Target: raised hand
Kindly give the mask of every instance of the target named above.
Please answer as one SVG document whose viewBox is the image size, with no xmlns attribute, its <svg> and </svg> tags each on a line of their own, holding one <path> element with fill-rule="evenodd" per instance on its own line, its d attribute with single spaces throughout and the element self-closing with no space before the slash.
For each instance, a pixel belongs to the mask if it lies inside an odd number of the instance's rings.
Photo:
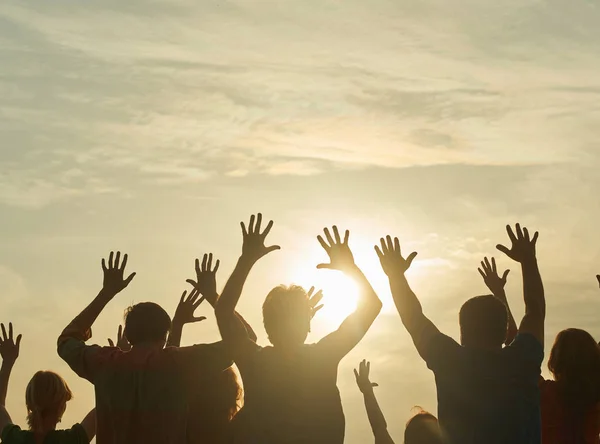
<svg viewBox="0 0 600 444">
<path fill-rule="evenodd" d="M 132 347 L 125 336 L 123 334 L 123 327 L 119 324 L 118 330 L 116 347 L 120 349 L 125 352 L 130 351 Z M 115 347 L 115 343 L 111 340 L 113 339 L 108 338 L 108 342 L 110 346 L 111 347 Z"/>
<path fill-rule="evenodd" d="M 390 277 L 399 273 L 404 274 L 409 268 L 417 254 L 416 252 L 412 252 L 408 257 L 404 258 L 402 255 L 399 239 L 397 237 L 392 240 L 391 236 L 387 235 L 385 239 L 381 237 L 380 241 L 381 247 L 375 245 L 375 250 L 379 258 L 382 267 L 387 276 Z"/>
<path fill-rule="evenodd" d="M 195 263 L 196 277 L 196 281 L 189 279 L 185 281 L 190 284 L 199 291 L 202 296 L 204 296 L 209 303 L 214 306 L 218 298 L 218 295 L 216 287 L 216 274 L 219 268 L 220 261 L 216 260 L 214 267 L 212 266 L 213 260 L 213 254 L 204 254 L 201 265 L 199 259 L 196 259 Z"/>
<path fill-rule="evenodd" d="M 511 270 L 505 270 L 501 278 L 498 273 L 495 258 L 492 258 L 491 263 L 486 256 L 482 262 L 481 261 L 481 266 L 478 270 L 482 277 L 486 285 L 495 296 L 503 291 L 507 281 L 507 277 L 510 271 Z"/>
<path fill-rule="evenodd" d="M 374 387 L 378 387 L 378 384 L 371 382 L 369 378 L 370 368 L 370 362 L 363 360 L 359 365 L 359 370 L 354 369 L 354 372 L 357 384 L 359 388 L 362 393 L 366 393 L 372 390 Z"/>
<path fill-rule="evenodd" d="M 337 226 L 333 226 L 333 238 L 328 228 L 323 229 L 326 240 L 320 235 L 317 238 L 319 242 L 329 256 L 330 262 L 328 263 L 322 263 L 317 265 L 317 269 L 329 269 L 341 271 L 346 271 L 355 267 L 354 257 L 348 245 L 349 231 L 346 229 L 343 241 L 341 239 Z"/>
<path fill-rule="evenodd" d="M 273 220 L 269 221 L 263 232 L 261 234 L 262 214 L 258 213 L 257 217 L 252 214 L 248 228 L 242 221 L 241 226 L 243 234 L 243 241 L 242 256 L 246 259 L 255 262 L 272 251 L 279 250 L 281 246 L 275 245 L 269 247 L 265 246 L 265 240 L 273 225 Z"/>
<path fill-rule="evenodd" d="M 13 331 L 13 324 L 9 322 L 8 335 L 4 324 L 0 324 L 2 333 L 2 335 L 0 338 L 0 356 L 2 356 L 3 362 L 9 364 L 14 364 L 19 356 L 20 344 L 22 337 L 21 333 L 16 337 L 16 341 L 14 340 Z"/>
<path fill-rule="evenodd" d="M 125 288 L 126 288 L 136 275 L 136 273 L 132 273 L 126 278 L 124 278 L 124 273 L 128 258 L 127 254 L 124 255 L 121 263 L 121 254 L 118 250 L 115 257 L 114 252 L 110 253 L 107 267 L 104 257 L 102 260 L 102 267 L 104 274 L 103 289 L 111 294 L 116 295 Z"/>
<path fill-rule="evenodd" d="M 516 235 L 515 233 L 510 225 L 506 227 L 509 238 L 512 244 L 510 249 L 503 245 L 499 244 L 496 248 L 517 262 L 522 263 L 536 258 L 536 244 L 539 232 L 534 233 L 533 237 L 531 237 L 527 228 L 521 228 L 520 224 L 516 224 Z"/>
<path fill-rule="evenodd" d="M 308 301 L 310 312 L 310 318 L 313 319 L 317 312 L 323 308 L 324 304 L 319 304 L 323 298 L 323 294 L 322 289 L 314 293 L 316 287 L 311 287 L 307 294 L 309 301 Z"/>
<path fill-rule="evenodd" d="M 207 318 L 203 316 L 197 318 L 194 314 L 195 311 L 206 298 L 202 297 L 198 289 L 193 289 L 188 296 L 186 291 L 184 291 L 176 310 L 173 320 L 173 324 L 183 325 L 189 323 L 201 322 Z"/>
</svg>

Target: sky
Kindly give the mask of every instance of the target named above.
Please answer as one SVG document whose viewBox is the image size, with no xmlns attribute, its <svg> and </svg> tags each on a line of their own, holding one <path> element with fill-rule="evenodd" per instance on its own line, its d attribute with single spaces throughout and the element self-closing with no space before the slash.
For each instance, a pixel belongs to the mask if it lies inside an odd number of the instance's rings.
<svg viewBox="0 0 600 444">
<path fill-rule="evenodd" d="M 388 287 L 372 248 L 382 234 L 398 235 L 405 250 L 420 252 L 408 276 L 429 317 L 446 333 L 458 338 L 458 309 L 467 298 L 487 292 L 476 269 L 484 255 L 497 255 L 501 269 L 511 268 L 507 293 L 518 319 L 523 315 L 519 268 L 494 250 L 497 243 L 506 241 L 505 224 L 520 222 L 539 232 L 538 253 L 548 301 L 546 351 L 561 328 L 583 327 L 599 338 L 600 293 L 594 275 L 599 273 L 600 105 L 600 4 L 594 0 L 506 0 L 498 3 L 473 0 L 223 0 L 33 1 L 0 3 L 0 295 L 0 322 L 12 321 L 24 337 L 7 402 L 14 419 L 24 424 L 24 388 L 36 369 L 53 369 L 65 376 L 75 393 L 62 424 L 81 420 L 93 404 L 93 389 L 56 357 L 55 342 L 61 330 L 99 291 L 102 280 L 100 260 L 115 248 L 130 254 L 129 269 L 138 273 L 133 283 L 108 306 L 95 325 L 93 342 L 102 343 L 114 336 L 127 305 L 152 299 L 172 312 L 193 271 L 193 260 L 208 251 L 220 258 L 219 289 L 224 284 L 241 250 L 240 221 L 259 211 L 276 222 L 270 238 L 283 248 L 259 263 L 251 274 L 239 307 L 267 345 L 261 318 L 262 299 L 274 285 L 291 282 L 324 288 L 326 308 L 315 319 L 309 341 L 316 341 L 337 327 L 356 299 L 351 283 L 334 273 L 314 269 L 326 257 L 315 239 L 323 227 L 335 224 L 350 229 L 354 255 L 384 302 L 384 310 L 360 345 L 340 364 L 338 380 L 347 420 L 347 444 L 370 442 L 371 433 L 352 371 L 364 357 L 370 361 L 380 403 L 396 442 L 401 442 L 404 425 L 415 405 L 436 412 L 434 379 L 417 354 L 394 309 Z M 185 344 L 219 340 L 216 324 L 208 306 L 199 309 L 209 319 L 184 330 Z"/>
</svg>

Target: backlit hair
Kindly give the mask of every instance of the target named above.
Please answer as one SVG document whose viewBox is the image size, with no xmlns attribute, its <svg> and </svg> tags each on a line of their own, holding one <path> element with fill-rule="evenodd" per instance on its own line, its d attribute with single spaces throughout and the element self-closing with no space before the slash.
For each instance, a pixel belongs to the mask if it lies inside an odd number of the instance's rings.
<svg viewBox="0 0 600 444">
<path fill-rule="evenodd" d="M 26 391 L 27 423 L 32 431 L 43 431 L 44 420 L 50 419 L 59 423 L 66 408 L 66 403 L 72 399 L 73 395 L 64 379 L 59 375 L 50 371 L 38 371 L 32 378 L 27 386 Z"/>
</svg>

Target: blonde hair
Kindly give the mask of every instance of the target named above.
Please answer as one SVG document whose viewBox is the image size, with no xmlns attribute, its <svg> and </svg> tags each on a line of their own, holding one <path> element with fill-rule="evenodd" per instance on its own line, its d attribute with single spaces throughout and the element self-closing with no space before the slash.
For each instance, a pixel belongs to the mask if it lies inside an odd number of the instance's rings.
<svg viewBox="0 0 600 444">
<path fill-rule="evenodd" d="M 72 399 L 73 395 L 65 380 L 59 375 L 50 371 L 37 371 L 28 384 L 26 390 L 27 421 L 31 431 L 44 431 L 44 420 L 50 419 L 56 423 L 60 422 L 66 408 L 66 403 Z"/>
</svg>

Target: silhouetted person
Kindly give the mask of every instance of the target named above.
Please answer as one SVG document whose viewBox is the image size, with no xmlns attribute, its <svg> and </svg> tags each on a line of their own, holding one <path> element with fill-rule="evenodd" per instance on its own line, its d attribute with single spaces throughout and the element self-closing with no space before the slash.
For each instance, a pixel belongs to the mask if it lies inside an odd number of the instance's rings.
<svg viewBox="0 0 600 444">
<path fill-rule="evenodd" d="M 511 250 L 499 244 L 498 249 L 521 264 L 524 284 L 525 314 L 515 340 L 506 348 L 501 347 L 506 340 L 508 318 L 506 306 L 493 295 L 472 298 L 462 306 L 459 316 L 461 344 L 441 333 L 423 313 L 421 305 L 404 276 L 417 253 L 412 253 L 406 259 L 402 256 L 398 239 L 381 239 L 381 247 L 376 247 L 383 268 L 389 278 L 393 297 L 403 323 L 410 334 L 420 355 L 435 374 L 438 397 L 438 416 L 441 430 L 451 444 L 527 444 L 540 442 L 540 405 L 538 385 L 543 357 L 543 347 L 545 308 L 544 290 L 538 268 L 535 251 L 538 234 L 530 238 L 528 231 L 517 225 L 515 234 L 511 228 L 506 227 L 512 244 Z"/>
<path fill-rule="evenodd" d="M 127 311 L 123 335 L 132 346 L 130 351 L 124 351 L 117 347 L 105 347 L 84 344 L 91 336 L 91 326 L 106 305 L 131 282 L 135 273 L 124 279 L 127 254 L 120 263 L 120 253 L 111 253 L 107 267 L 103 259 L 104 283 L 103 288 L 93 302 L 65 328 L 58 341 L 58 353 L 79 376 L 93 383 L 95 388 L 98 425 L 97 430 L 97 444 L 185 444 L 190 396 L 190 389 L 200 375 L 221 372 L 232 364 L 222 344 L 208 344 L 177 348 L 173 347 L 164 348 L 171 325 L 171 318 L 159 305 L 149 302 L 136 304 Z M 198 293 L 195 289 L 190 295 L 191 299 L 198 299 Z"/>
<path fill-rule="evenodd" d="M 583 330 L 571 328 L 560 332 L 557 336 L 549 357 L 548 367 L 555 380 L 542 380 L 540 384 L 541 394 L 542 429 L 542 444 L 599 444 L 600 422 L 600 350 L 594 338 L 587 332 Z"/>
<path fill-rule="evenodd" d="M 261 347 L 250 339 L 234 311 L 242 292 L 242 288 L 251 269 L 258 260 L 270 252 L 277 250 L 278 246 L 265 247 L 264 241 L 272 226 L 272 220 L 261 233 L 262 215 L 252 216 L 248 230 L 242 222 L 243 240 L 242 254 L 222 293 L 215 309 L 223 340 L 232 347 L 235 361 L 241 373 L 245 391 L 244 406 L 235 419 L 235 441 L 251 444 L 342 444 L 344 439 L 345 421 L 339 393 L 336 383 L 338 363 L 363 337 L 381 310 L 381 302 L 362 273 L 355 264 L 348 242 L 349 232 L 342 240 L 336 227 L 330 232 L 325 230 L 326 241 L 319 235 L 319 241 L 329 255 L 330 262 L 317 267 L 343 271 L 357 282 L 361 290 L 356 311 L 347 318 L 338 329 L 315 344 L 305 344 L 314 310 L 307 292 L 299 286 L 275 287 L 267 296 L 263 306 L 264 327 L 273 346 Z"/>
<path fill-rule="evenodd" d="M 375 438 L 375 444 L 395 444 L 387 429 L 387 424 L 374 393 L 373 388 L 379 385 L 376 383 L 372 383 L 369 378 L 370 368 L 370 363 L 363 359 L 359 366 L 359 370 L 354 370 L 357 384 L 363 394 L 365 406 L 370 424 Z M 404 437 L 404 444 L 443 444 L 442 434 L 438 424 L 437 418 L 429 413 L 422 410 L 407 422 Z"/>
<path fill-rule="evenodd" d="M 555 380 L 544 380 L 540 376 L 542 440 L 542 444 L 600 444 L 600 409 L 598 404 L 600 400 L 600 349 L 594 338 L 587 331 L 576 329 L 567 329 L 558 334 L 550 354 L 548 367 Z M 494 259 L 491 264 L 486 258 L 482 265 L 485 272 L 480 271 L 488 287 L 500 299 L 504 298 L 511 320 L 512 316 L 503 290 L 508 272 L 504 274 L 503 278 L 499 278 Z"/>
<path fill-rule="evenodd" d="M 5 325 L 1 324 L 2 336 L 0 340 L 0 354 L 3 360 L 0 370 L 0 426 L 1 440 L 3 444 L 87 444 L 93 439 L 96 432 L 96 419 L 95 410 L 90 411 L 81 424 L 77 424 L 66 430 L 56 430 L 57 424 L 61 422 L 62 417 L 66 410 L 67 404 L 72 398 L 72 393 L 64 380 L 57 373 L 46 371 L 38 371 L 29 382 L 26 392 L 27 419 L 29 430 L 23 430 L 12 422 L 11 418 L 5 407 L 9 380 L 11 371 L 18 357 L 22 335 L 18 335 L 14 340 L 12 323 L 10 323 L 7 335 Z"/>
</svg>

